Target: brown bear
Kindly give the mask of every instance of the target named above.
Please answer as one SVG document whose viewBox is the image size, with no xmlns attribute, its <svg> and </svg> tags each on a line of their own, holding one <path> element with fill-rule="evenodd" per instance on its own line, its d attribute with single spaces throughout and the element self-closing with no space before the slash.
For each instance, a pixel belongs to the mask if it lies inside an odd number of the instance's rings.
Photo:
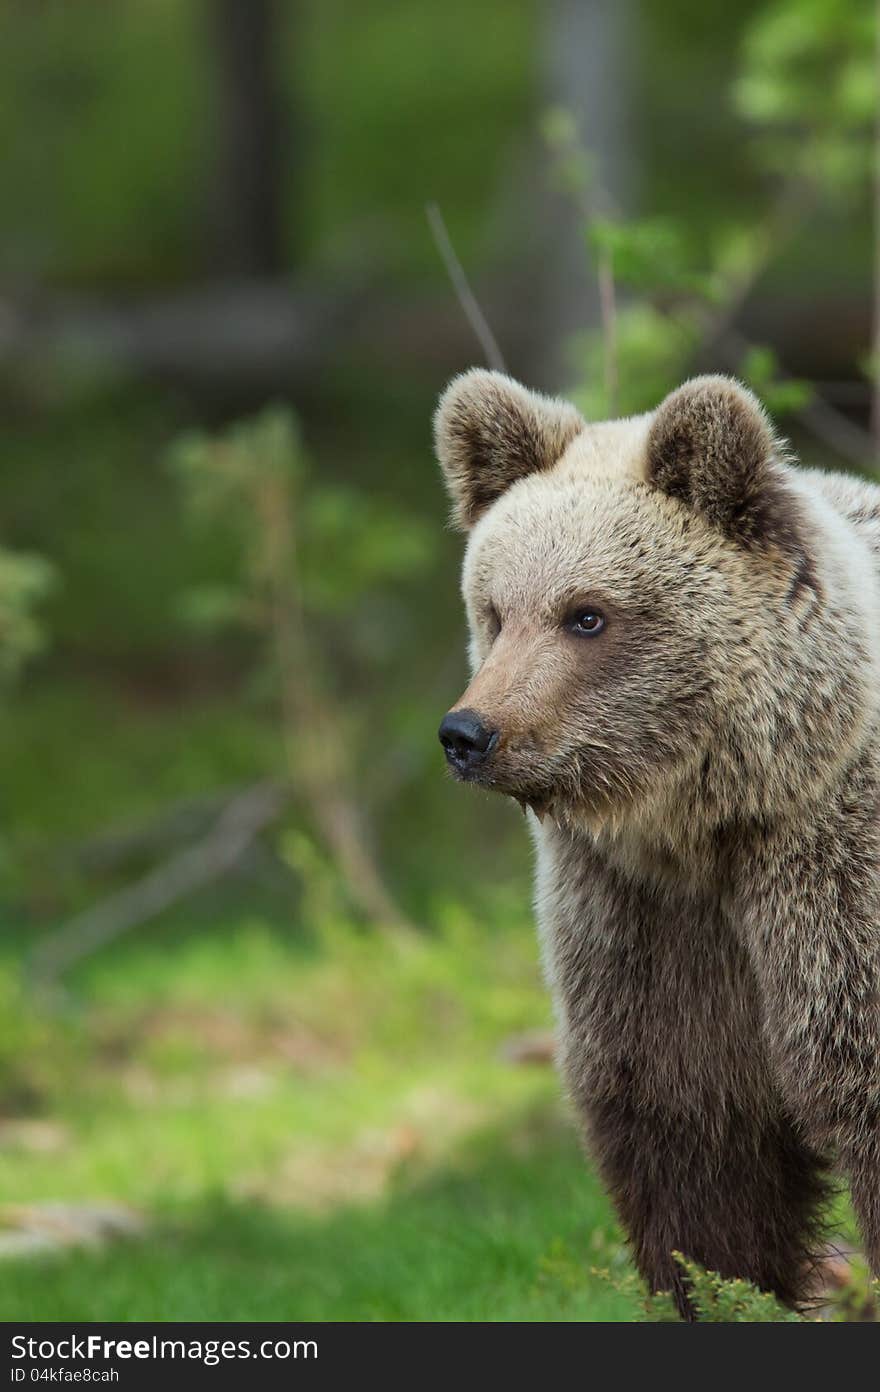
<svg viewBox="0 0 880 1392">
<path fill-rule="evenodd" d="M 455 379 L 442 397 L 435 420 L 436 446 L 458 526 L 469 533 L 462 575 L 474 678 L 439 729 L 455 777 L 514 797 L 527 809 L 537 851 L 536 905 L 546 973 L 557 1007 L 561 1068 L 643 1275 L 652 1289 L 671 1289 L 684 1318 L 692 1314 L 674 1251 L 728 1277 L 744 1277 L 796 1307 L 807 1297 L 824 1204 L 835 1167 L 847 1175 L 871 1268 L 880 1275 L 880 806 L 880 487 L 794 466 L 756 399 L 733 379 L 692 379 L 643 417 L 587 425 L 572 405 L 535 394 L 501 374 L 476 369 Z"/>
</svg>

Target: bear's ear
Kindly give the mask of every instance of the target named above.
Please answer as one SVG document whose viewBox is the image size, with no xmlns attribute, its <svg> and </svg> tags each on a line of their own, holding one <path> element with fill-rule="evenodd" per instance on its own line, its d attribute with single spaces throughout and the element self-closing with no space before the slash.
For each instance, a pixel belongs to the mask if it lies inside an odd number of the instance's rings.
<svg viewBox="0 0 880 1392">
<path fill-rule="evenodd" d="M 459 529 L 467 531 L 483 513 L 512 483 L 531 473 L 551 467 L 584 427 L 584 420 L 572 405 L 531 392 L 510 378 L 493 370 L 473 369 L 454 379 L 441 397 L 434 420 L 435 449 L 453 505 L 452 520 Z"/>
<path fill-rule="evenodd" d="M 758 400 L 736 380 L 722 376 L 706 376 L 690 380 L 667 397 L 658 408 L 649 432 L 647 450 L 647 479 L 662 491 L 690 506 L 726 536 L 748 547 L 775 547 L 791 555 L 802 553 L 797 533 L 797 507 L 777 463 L 782 449 Z"/>
</svg>

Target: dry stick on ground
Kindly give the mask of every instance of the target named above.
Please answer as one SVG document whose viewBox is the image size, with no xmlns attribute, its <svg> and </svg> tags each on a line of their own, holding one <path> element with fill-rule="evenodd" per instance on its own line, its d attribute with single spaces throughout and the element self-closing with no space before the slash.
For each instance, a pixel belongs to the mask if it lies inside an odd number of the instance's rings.
<svg viewBox="0 0 880 1392">
<path fill-rule="evenodd" d="M 291 791 L 279 782 L 267 780 L 242 791 L 230 800 L 204 838 L 168 859 L 135 883 L 81 913 L 43 941 L 32 961 L 33 976 L 42 984 L 52 983 L 81 959 L 158 914 L 235 867 L 264 828 L 278 817 Z"/>
<path fill-rule="evenodd" d="M 489 367 L 501 372 L 507 371 L 504 359 L 496 339 L 471 288 L 461 263 L 456 254 L 439 207 L 436 203 L 429 203 L 425 208 L 426 215 L 433 238 L 461 307 L 480 344 Z"/>
<path fill-rule="evenodd" d="M 353 902 L 375 926 L 394 932 L 407 932 L 413 927 L 390 894 L 368 844 L 346 754 L 343 723 L 328 692 L 319 686 L 316 658 L 309 645 L 296 567 L 296 541 L 293 499 L 288 475 L 279 472 L 262 477 L 256 497 L 261 543 L 261 577 L 269 594 L 271 631 L 280 679 L 283 733 L 291 779 L 303 793 L 318 830 L 332 854 Z"/>
</svg>

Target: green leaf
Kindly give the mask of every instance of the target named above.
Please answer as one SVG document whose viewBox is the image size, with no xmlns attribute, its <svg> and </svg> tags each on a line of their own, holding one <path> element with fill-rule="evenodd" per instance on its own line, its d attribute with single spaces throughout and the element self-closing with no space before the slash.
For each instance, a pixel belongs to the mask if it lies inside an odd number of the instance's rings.
<svg viewBox="0 0 880 1392">
<path fill-rule="evenodd" d="M 56 573 L 50 563 L 42 557 L 27 553 L 18 553 L 0 548 L 0 682 L 5 683 L 17 677 L 24 663 L 44 650 L 48 640 L 46 629 L 37 616 L 36 610 L 50 593 L 56 581 Z"/>
</svg>

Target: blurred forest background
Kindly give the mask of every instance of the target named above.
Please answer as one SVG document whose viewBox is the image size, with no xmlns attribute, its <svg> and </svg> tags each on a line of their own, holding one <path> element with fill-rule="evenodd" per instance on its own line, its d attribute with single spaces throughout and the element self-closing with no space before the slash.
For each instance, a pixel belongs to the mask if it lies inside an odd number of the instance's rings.
<svg viewBox="0 0 880 1392">
<path fill-rule="evenodd" d="M 571 392 L 592 417 L 649 408 L 692 370 L 734 370 L 755 385 L 808 462 L 872 472 L 879 451 L 876 18 L 869 0 L 663 0 L 444 0 L 7 0 L 0 18 L 0 647 L 3 814 L 0 835 L 0 1315 L 5 1319 L 635 1319 L 641 1308 L 613 1217 L 582 1156 L 546 1054 L 550 1018 L 530 922 L 528 839 L 516 810 L 457 788 L 445 777 L 435 728 L 466 675 L 458 557 L 430 445 L 430 413 L 447 378 L 486 356 L 452 286 L 464 270 L 510 371 L 535 386 Z M 840 1308 L 864 1311 L 851 1281 Z"/>
</svg>

